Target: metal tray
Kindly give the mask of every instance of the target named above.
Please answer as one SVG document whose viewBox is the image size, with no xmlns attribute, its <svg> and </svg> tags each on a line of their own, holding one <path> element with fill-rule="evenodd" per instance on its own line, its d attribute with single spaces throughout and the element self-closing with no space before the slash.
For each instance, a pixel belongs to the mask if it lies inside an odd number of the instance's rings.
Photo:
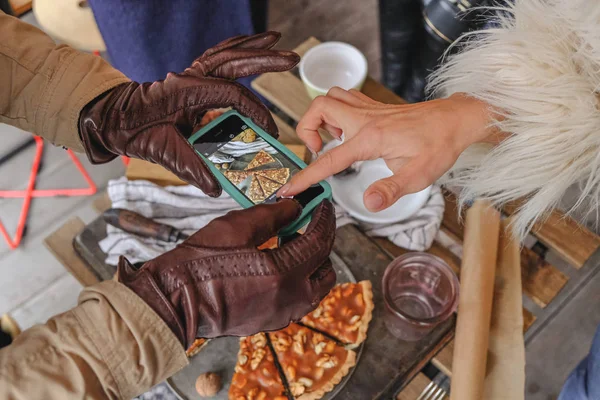
<svg viewBox="0 0 600 400">
<path fill-rule="evenodd" d="M 211 340 L 199 353 L 191 359 L 188 366 L 167 380 L 168 384 L 176 395 L 182 400 L 202 400 L 195 390 L 195 383 L 198 376 L 203 373 L 210 372 L 215 372 L 221 375 L 223 387 L 212 399 L 227 400 L 230 383 L 232 379 L 239 349 L 239 339 L 235 337 L 226 337 Z M 331 256 L 332 262 L 337 274 L 337 283 L 356 282 L 352 272 L 336 254 L 332 252 Z M 332 400 L 350 379 L 355 369 L 354 367 L 335 388 L 324 396 L 324 400 Z M 362 343 L 355 351 L 357 355 L 355 364 L 358 364 L 363 348 Z"/>
</svg>

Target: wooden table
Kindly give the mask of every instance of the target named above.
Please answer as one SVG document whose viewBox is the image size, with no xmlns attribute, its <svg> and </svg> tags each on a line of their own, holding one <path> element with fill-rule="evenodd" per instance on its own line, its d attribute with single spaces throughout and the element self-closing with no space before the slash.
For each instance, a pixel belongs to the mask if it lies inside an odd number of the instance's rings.
<svg viewBox="0 0 600 400">
<path fill-rule="evenodd" d="M 391 336 L 383 325 L 382 316 L 381 280 L 384 269 L 393 258 L 406 252 L 384 238 L 368 238 L 354 226 L 348 225 L 338 229 L 334 251 L 352 270 L 358 279 L 369 279 L 373 283 L 376 307 L 363 355 L 351 380 L 339 395 L 339 399 L 392 399 L 415 400 L 430 380 L 420 372 L 429 361 L 447 375 L 451 375 L 453 319 L 441 325 L 427 337 L 417 343 L 402 342 Z M 582 287 L 591 274 L 598 269 L 600 238 L 558 212 L 554 212 L 546 222 L 535 225 L 533 246 L 523 248 L 521 255 L 522 264 L 526 342 L 534 341 L 537 335 L 562 308 L 573 294 Z M 296 71 L 263 75 L 254 80 L 253 87 L 276 107 L 274 117 L 279 127 L 281 142 L 299 144 L 293 127 L 309 106 L 310 101 Z M 89 285 L 98 281 L 71 247 L 72 238 L 85 227 L 80 220 L 74 218 L 46 239 L 46 245 L 82 284 Z M 440 237 L 428 252 L 445 260 L 456 272 L 460 274 L 460 251 L 462 242 L 463 228 L 457 213 L 455 199 L 450 193 L 446 193 L 446 207 Z M 402 104 L 403 100 L 369 77 L 363 88 L 363 92 L 376 100 L 387 103 Z M 301 55 L 319 42 L 313 37 L 295 49 Z M 100 212 L 108 207 L 104 197 L 96 205 Z M 515 211 L 515 205 L 504 210 L 508 216 Z"/>
</svg>

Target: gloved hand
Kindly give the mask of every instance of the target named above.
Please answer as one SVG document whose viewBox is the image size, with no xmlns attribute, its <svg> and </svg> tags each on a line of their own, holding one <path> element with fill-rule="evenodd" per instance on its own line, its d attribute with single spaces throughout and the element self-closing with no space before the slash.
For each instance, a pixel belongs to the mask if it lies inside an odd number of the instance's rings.
<svg viewBox="0 0 600 400">
<path fill-rule="evenodd" d="M 221 186 L 185 138 L 199 129 L 198 125 L 204 113 L 210 109 L 232 107 L 242 114 L 250 118 L 272 136 L 277 137 L 277 128 L 268 110 L 251 91 L 234 81 L 238 78 L 268 72 L 289 70 L 299 62 L 300 57 L 294 52 L 271 50 L 281 36 L 277 31 L 249 36 L 240 36 L 229 39 L 208 50 L 181 74 L 169 73 L 164 81 L 142 84 L 131 82 L 119 85 L 98 97 L 83 108 L 79 118 L 79 132 L 86 154 L 92 163 L 105 163 L 120 155 L 141 159 L 162 165 L 183 180 L 199 188 L 208 195 L 220 196 Z"/>
<path fill-rule="evenodd" d="M 167 324 L 187 349 L 196 338 L 212 338 L 225 335 L 246 336 L 259 332 L 280 329 L 301 318 L 314 309 L 335 284 L 336 277 L 329 258 L 335 235 L 335 215 L 332 203 L 326 200 L 316 209 L 305 234 L 274 250 L 257 250 L 259 246 L 300 215 L 301 207 L 295 200 L 283 199 L 274 204 L 260 205 L 244 210 L 231 212 L 213 221 L 172 250 L 146 263 L 137 272 L 124 256 L 120 258 L 118 269 L 119 281 L 131 289 L 151 307 Z"/>
</svg>

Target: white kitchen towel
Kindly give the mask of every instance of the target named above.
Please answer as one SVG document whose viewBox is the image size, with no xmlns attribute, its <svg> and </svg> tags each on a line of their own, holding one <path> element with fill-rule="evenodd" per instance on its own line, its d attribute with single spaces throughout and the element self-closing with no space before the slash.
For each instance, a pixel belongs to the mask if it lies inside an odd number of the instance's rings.
<svg viewBox="0 0 600 400">
<path fill-rule="evenodd" d="M 220 198 L 210 198 L 193 186 L 173 186 L 161 187 L 144 180 L 128 181 L 125 177 L 109 182 L 108 192 L 113 208 L 121 208 L 134 211 L 159 222 L 171 225 L 189 234 L 193 233 L 215 218 L 241 206 L 225 193 Z M 444 212 L 444 201 L 440 188 L 434 185 L 426 205 L 408 220 L 392 224 L 370 224 L 357 221 L 349 216 L 340 206 L 336 204 L 336 214 L 338 227 L 348 224 L 357 224 L 369 236 L 384 236 L 400 247 L 416 251 L 423 251 L 430 247 L 439 229 Z M 115 227 L 107 226 L 107 237 L 100 242 L 100 247 L 107 255 L 106 264 L 116 265 L 119 256 L 124 255 L 133 263 L 149 260 L 173 248 L 176 243 L 167 243 L 126 233 Z"/>
</svg>

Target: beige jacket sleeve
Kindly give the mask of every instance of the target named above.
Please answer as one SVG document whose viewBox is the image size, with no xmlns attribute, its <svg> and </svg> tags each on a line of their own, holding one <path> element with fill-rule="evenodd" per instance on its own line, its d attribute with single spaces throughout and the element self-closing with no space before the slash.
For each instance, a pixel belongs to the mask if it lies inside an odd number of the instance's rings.
<svg viewBox="0 0 600 400">
<path fill-rule="evenodd" d="M 187 364 L 187 359 L 181 345 L 165 323 L 138 297 L 126 287 L 116 282 L 108 281 L 85 289 L 80 296 L 77 307 L 21 334 L 14 343 L 0 351 L 0 399 L 129 399 L 167 378 Z M 51 39 L 38 29 L 0 12 L 0 121 L 39 135 L 55 144 L 82 151 L 78 130 L 78 117 L 83 106 L 108 89 L 129 80 L 97 56 L 81 53 L 67 46 L 55 44 Z"/>
<path fill-rule="evenodd" d="M 113 281 L 107 281 L 85 289 L 80 295 L 78 307 L 49 320 L 46 324 L 33 327 L 25 331 L 9 346 L 0 351 L 0 398 L 9 400 L 54 399 L 130 399 L 170 376 L 187 364 L 187 359 L 180 343 L 168 327 L 147 305 L 125 286 Z"/>
<path fill-rule="evenodd" d="M 40 30 L 0 11 L 0 122 L 12 125 L 24 130 L 41 136 L 56 145 L 64 146 L 77 151 L 83 151 L 78 132 L 78 120 L 81 110 L 88 102 L 109 89 L 121 83 L 129 81 L 122 73 L 113 68 L 100 57 L 80 52 L 65 45 L 56 45 L 54 41 Z"/>
</svg>

